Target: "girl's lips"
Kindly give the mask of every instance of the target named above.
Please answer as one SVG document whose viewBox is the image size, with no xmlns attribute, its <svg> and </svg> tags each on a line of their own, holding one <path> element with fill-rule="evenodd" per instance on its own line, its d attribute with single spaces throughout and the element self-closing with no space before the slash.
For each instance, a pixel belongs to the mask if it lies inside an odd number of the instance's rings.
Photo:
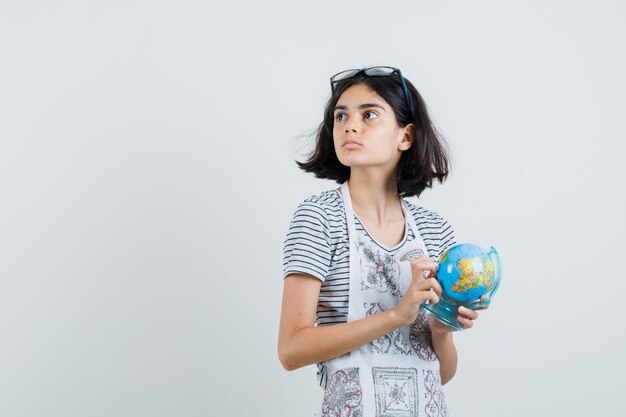
<svg viewBox="0 0 626 417">
<path fill-rule="evenodd" d="M 343 147 L 349 149 L 354 149 L 362 146 L 362 145 L 355 141 L 349 141 L 351 140 L 344 142 Z"/>
</svg>

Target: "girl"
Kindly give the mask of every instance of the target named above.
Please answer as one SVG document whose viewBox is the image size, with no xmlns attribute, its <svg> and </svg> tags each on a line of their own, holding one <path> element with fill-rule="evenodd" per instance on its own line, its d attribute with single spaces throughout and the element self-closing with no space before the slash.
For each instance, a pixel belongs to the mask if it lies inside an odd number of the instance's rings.
<svg viewBox="0 0 626 417">
<path fill-rule="evenodd" d="M 436 180 L 443 183 L 448 173 L 448 157 L 443 144 L 432 125 L 422 97 L 396 67 L 373 67 L 340 72 L 331 78 L 331 95 L 318 131 L 315 151 L 299 167 L 320 177 L 337 181 L 342 186 L 308 198 L 297 208 L 284 244 L 284 287 L 278 346 L 279 359 L 286 370 L 292 370 L 314 363 L 318 363 L 318 378 L 325 391 L 321 411 L 322 416 L 431 416 L 448 415 L 441 386 L 455 376 L 457 355 L 452 336 L 454 330 L 419 310 L 422 303 L 438 303 L 441 288 L 436 278 L 437 262 L 444 251 L 455 243 L 452 227 L 438 214 L 414 205 L 403 197 L 418 196 Z M 478 315 L 475 311 L 461 307 L 457 315 L 464 328 L 470 328 Z"/>
</svg>

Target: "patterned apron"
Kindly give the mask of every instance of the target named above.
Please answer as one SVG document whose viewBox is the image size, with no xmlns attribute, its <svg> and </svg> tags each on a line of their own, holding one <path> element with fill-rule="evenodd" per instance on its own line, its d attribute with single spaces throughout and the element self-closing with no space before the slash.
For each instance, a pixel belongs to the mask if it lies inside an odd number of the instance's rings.
<svg viewBox="0 0 626 417">
<path fill-rule="evenodd" d="M 412 325 L 399 328 L 349 353 L 325 362 L 328 377 L 324 394 L 321 415 L 332 417 L 423 417 L 448 416 L 439 375 L 439 362 L 432 348 L 427 316 L 421 309 L 417 319 Z M 341 190 L 349 232 L 350 263 L 348 321 L 354 321 L 384 311 L 397 305 L 406 291 L 412 279 L 410 260 L 428 253 L 406 203 L 402 199 L 402 207 L 405 219 L 405 234 L 411 226 L 416 239 L 406 242 L 393 257 L 369 239 L 365 234 L 357 233 L 347 181 L 342 185 Z"/>
</svg>

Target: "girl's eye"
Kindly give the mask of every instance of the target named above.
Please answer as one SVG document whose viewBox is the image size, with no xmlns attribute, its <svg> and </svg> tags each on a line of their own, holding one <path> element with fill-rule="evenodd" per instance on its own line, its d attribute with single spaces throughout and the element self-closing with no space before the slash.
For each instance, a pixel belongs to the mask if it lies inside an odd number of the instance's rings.
<svg viewBox="0 0 626 417">
<path fill-rule="evenodd" d="M 345 120 L 345 114 L 341 113 L 340 113 L 336 115 L 336 119 L 337 121 L 341 121 Z"/>
<path fill-rule="evenodd" d="M 368 119 L 374 119 L 378 117 L 378 116 L 375 112 L 369 111 L 365 113 L 365 118 Z"/>
</svg>

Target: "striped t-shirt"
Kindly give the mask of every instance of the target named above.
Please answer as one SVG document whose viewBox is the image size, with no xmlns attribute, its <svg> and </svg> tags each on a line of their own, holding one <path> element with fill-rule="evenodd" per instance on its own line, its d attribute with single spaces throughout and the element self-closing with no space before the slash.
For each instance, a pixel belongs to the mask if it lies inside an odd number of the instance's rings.
<svg viewBox="0 0 626 417">
<path fill-rule="evenodd" d="M 310 275 L 322 281 L 318 303 L 316 325 L 328 325 L 346 322 L 348 313 L 349 261 L 348 231 L 342 198 L 338 190 L 329 190 L 305 199 L 297 208 L 292 219 L 283 247 L 283 278 L 293 273 L 300 273 Z M 445 219 L 433 212 L 417 206 L 404 199 L 415 220 L 419 232 L 428 251 L 428 256 L 438 261 L 443 252 L 455 243 L 455 236 L 452 228 Z M 362 233 L 392 256 L 406 243 L 412 241 L 415 237 L 410 227 L 405 233 L 403 241 L 391 248 L 384 247 L 372 238 L 356 216 L 354 216 L 357 233 Z"/>
</svg>

